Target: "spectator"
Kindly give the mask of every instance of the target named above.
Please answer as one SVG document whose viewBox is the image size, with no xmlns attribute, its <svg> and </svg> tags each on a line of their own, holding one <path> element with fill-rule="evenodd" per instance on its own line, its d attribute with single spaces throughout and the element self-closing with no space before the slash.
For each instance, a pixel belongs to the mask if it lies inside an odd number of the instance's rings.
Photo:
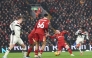
<svg viewBox="0 0 92 58">
<path fill-rule="evenodd" d="M 65 29 L 69 31 L 70 33 L 70 38 L 66 40 L 71 41 L 70 44 L 75 40 L 75 35 L 74 37 L 75 32 L 78 28 L 82 26 L 86 27 L 86 29 L 89 33 L 90 41 L 91 39 L 90 43 L 92 44 L 92 26 L 91 28 L 92 24 L 92 0 L 86 0 L 84 4 L 82 5 L 78 2 L 80 1 L 74 0 L 39 0 L 37 3 L 37 0 L 31 0 L 33 1 L 29 0 L 28 1 L 24 0 L 3 0 L 0 2 L 1 6 L 0 8 L 1 10 L 1 14 L 0 18 L 1 16 L 0 23 L 0 47 L 8 46 L 9 41 L 9 37 L 10 33 L 9 24 L 14 20 L 15 20 L 17 15 L 22 14 L 24 16 L 25 20 L 25 22 L 23 22 L 22 27 L 22 32 L 21 36 L 26 44 L 28 45 L 27 38 L 28 33 L 32 30 L 35 24 L 35 22 L 38 20 L 31 20 L 33 19 L 29 17 L 31 17 L 30 12 L 28 5 L 29 4 L 41 4 L 42 7 L 52 16 L 51 23 L 52 27 L 56 29 L 63 29 L 61 30 Z M 52 33 L 54 33 L 51 30 L 49 31 Z"/>
</svg>

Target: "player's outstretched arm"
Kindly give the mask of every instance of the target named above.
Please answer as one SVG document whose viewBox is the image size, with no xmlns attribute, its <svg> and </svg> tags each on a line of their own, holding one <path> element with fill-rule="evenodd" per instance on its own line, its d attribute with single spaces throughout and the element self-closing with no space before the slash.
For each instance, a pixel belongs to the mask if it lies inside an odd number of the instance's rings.
<svg viewBox="0 0 92 58">
<path fill-rule="evenodd" d="M 48 36 L 52 39 L 57 37 L 56 36 L 55 33 L 53 36 Z"/>
</svg>

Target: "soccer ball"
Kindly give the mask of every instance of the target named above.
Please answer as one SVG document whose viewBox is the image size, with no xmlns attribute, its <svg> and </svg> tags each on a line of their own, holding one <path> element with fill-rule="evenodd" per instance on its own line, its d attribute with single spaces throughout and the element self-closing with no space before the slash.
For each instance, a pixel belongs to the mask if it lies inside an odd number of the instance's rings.
<svg viewBox="0 0 92 58">
<path fill-rule="evenodd" d="M 56 55 L 54 56 L 59 56 L 60 55 L 58 51 L 57 50 L 54 54 Z"/>
</svg>

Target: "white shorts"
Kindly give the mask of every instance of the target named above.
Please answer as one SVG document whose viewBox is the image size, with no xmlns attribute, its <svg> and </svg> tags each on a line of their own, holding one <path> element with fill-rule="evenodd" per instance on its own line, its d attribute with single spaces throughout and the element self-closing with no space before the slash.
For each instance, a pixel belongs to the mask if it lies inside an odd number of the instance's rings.
<svg viewBox="0 0 92 58">
<path fill-rule="evenodd" d="M 80 38 L 77 38 L 76 43 L 76 44 L 83 43 L 84 43 L 84 39 Z"/>
<path fill-rule="evenodd" d="M 10 35 L 10 44 L 16 44 L 16 43 L 20 44 L 24 44 L 21 38 L 19 38 L 13 35 Z"/>
</svg>

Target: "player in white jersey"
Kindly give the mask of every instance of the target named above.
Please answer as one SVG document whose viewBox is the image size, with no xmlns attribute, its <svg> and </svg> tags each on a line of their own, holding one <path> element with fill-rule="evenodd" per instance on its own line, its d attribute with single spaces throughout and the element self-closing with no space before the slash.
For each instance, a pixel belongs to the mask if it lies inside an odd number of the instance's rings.
<svg viewBox="0 0 92 58">
<path fill-rule="evenodd" d="M 21 38 L 20 39 L 20 34 L 21 30 L 20 32 L 21 28 L 20 24 L 22 23 L 23 19 L 20 15 L 17 19 L 18 20 L 13 21 L 10 25 L 11 32 L 10 39 L 10 44 L 7 51 L 6 52 L 3 57 L 3 58 L 7 58 L 7 56 L 16 43 L 20 44 L 22 47 L 23 57 L 25 58 L 26 56 L 26 47 L 23 42 Z"/>
<path fill-rule="evenodd" d="M 82 27 L 74 34 L 77 35 L 76 44 L 76 48 L 78 48 L 82 56 L 83 54 L 83 52 L 81 50 L 81 46 L 84 41 L 84 37 L 85 38 L 88 40 L 89 40 L 88 36 L 88 32 L 84 30 L 86 29 L 83 27 Z"/>
</svg>

